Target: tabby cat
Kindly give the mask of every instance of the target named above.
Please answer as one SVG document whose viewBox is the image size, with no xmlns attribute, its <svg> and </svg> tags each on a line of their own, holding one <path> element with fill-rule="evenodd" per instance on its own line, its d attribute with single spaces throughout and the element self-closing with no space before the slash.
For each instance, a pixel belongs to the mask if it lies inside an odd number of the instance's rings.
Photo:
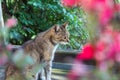
<svg viewBox="0 0 120 80">
<path fill-rule="evenodd" d="M 60 44 L 65 44 L 69 42 L 69 33 L 67 29 L 68 23 L 65 23 L 61 25 L 55 25 L 46 31 L 38 34 L 35 39 L 29 41 L 23 44 L 21 48 L 17 49 L 19 50 L 23 50 L 25 54 L 27 54 L 31 56 L 35 62 L 33 65 L 29 65 L 25 67 L 24 72 L 26 76 L 26 73 L 31 70 L 34 66 L 34 65 L 39 64 L 46 64 L 43 67 L 42 71 L 38 71 L 34 74 L 33 74 L 30 76 L 34 78 L 31 80 L 42 80 L 42 77 L 44 73 L 45 79 L 46 80 L 51 80 L 51 75 L 52 59 L 53 61 L 55 51 L 59 43 Z M 10 80 L 7 78 L 18 73 L 20 71 L 16 71 L 18 70 L 12 66 L 8 66 L 6 73 L 6 80 Z"/>
</svg>

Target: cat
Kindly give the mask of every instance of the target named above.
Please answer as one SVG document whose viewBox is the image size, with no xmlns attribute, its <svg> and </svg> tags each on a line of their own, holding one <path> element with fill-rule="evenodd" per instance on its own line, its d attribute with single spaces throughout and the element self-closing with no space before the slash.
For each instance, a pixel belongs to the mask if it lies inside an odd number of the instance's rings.
<svg viewBox="0 0 120 80">
<path fill-rule="evenodd" d="M 49 29 L 45 31 L 38 34 L 35 39 L 31 40 L 28 41 L 23 44 L 18 50 L 23 50 L 24 52 L 24 54 L 30 55 L 33 59 L 35 63 L 32 65 L 30 65 L 26 66 L 25 71 L 24 69 L 25 73 L 25 76 L 27 72 L 31 70 L 34 66 L 34 65 L 39 64 L 44 64 L 43 69 L 32 75 L 31 76 L 35 78 L 32 80 L 42 80 L 42 77 L 44 73 L 45 79 L 46 80 L 51 80 L 51 74 L 52 62 L 54 58 L 54 55 L 55 51 L 57 48 L 59 44 L 65 44 L 69 43 L 69 37 L 70 35 L 67 29 L 68 24 L 66 21 L 64 24 L 60 25 L 55 25 Z M 13 68 L 15 67 L 12 66 L 8 66 L 7 70 L 6 71 L 6 80 L 10 80 L 7 78 L 10 77 L 12 75 L 16 74 L 17 72 L 21 72 Z M 14 71 L 15 70 L 17 71 Z"/>
</svg>

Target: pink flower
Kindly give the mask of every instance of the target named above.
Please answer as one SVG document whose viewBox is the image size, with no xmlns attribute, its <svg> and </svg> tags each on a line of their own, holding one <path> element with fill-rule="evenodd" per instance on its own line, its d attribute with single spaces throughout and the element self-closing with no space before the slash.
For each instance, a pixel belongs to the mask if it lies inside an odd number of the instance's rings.
<svg viewBox="0 0 120 80">
<path fill-rule="evenodd" d="M 94 56 L 95 58 L 98 62 L 101 61 L 105 60 L 106 56 L 105 53 L 107 45 L 103 40 L 101 40 L 97 42 L 96 45 L 96 51 Z"/>
<path fill-rule="evenodd" d="M 17 23 L 17 19 L 12 17 L 13 18 L 8 19 L 6 23 L 4 24 L 9 28 L 10 28 L 16 25 Z"/>
<path fill-rule="evenodd" d="M 116 4 L 115 6 L 115 10 L 116 12 L 120 12 L 120 4 Z"/>
<path fill-rule="evenodd" d="M 97 65 L 99 69 L 99 70 L 103 72 L 104 70 L 104 72 L 108 70 L 108 66 L 107 62 L 103 61 L 98 64 L 100 65 Z"/>
<path fill-rule="evenodd" d="M 71 70 L 68 74 L 67 77 L 68 75 L 68 80 L 77 80 L 77 77 L 80 75 L 78 75 Z"/>
<path fill-rule="evenodd" d="M 1 55 L 0 58 L 0 64 L 1 66 L 6 64 L 8 61 L 7 55 Z"/>
<path fill-rule="evenodd" d="M 97 10 L 101 8 L 99 7 L 101 7 L 104 6 L 105 0 L 81 0 L 82 7 L 86 10 L 96 10 L 97 8 Z M 102 5 L 102 6 L 101 6 L 101 5 Z"/>
<path fill-rule="evenodd" d="M 112 33 L 113 35 L 112 27 L 111 29 L 109 25 L 108 27 L 106 27 L 104 31 L 101 33 L 99 38 L 96 43 L 96 47 L 95 58 L 97 61 L 103 61 L 108 58 L 108 54 L 109 54 L 114 51 L 111 49 L 113 41 L 113 38 Z"/>
<path fill-rule="evenodd" d="M 76 6 L 78 2 L 77 1 L 79 0 L 61 0 L 61 2 L 63 5 L 68 7 L 72 7 Z"/>
<path fill-rule="evenodd" d="M 113 36 L 113 40 L 114 40 L 112 44 L 112 46 L 108 53 L 109 53 L 108 58 L 109 59 L 116 60 L 114 61 L 120 62 L 120 32 L 114 31 Z"/>
<path fill-rule="evenodd" d="M 14 45 L 10 44 L 7 45 L 7 50 L 11 51 L 14 47 Z"/>
<path fill-rule="evenodd" d="M 92 12 L 98 16 L 98 21 L 99 21 L 101 25 L 105 25 L 109 23 L 108 22 L 112 19 L 114 11 L 114 6 L 113 2 L 114 4 L 113 0 L 82 0 L 81 2 L 83 9 L 86 9 L 84 10 Z M 117 8 L 118 10 L 118 7 Z"/>
<path fill-rule="evenodd" d="M 93 11 L 97 11 L 98 12 L 106 8 L 104 7 L 107 6 L 111 7 L 112 6 L 113 8 L 113 1 L 111 0 L 80 0 L 82 1 L 78 1 L 81 2 L 82 6 L 85 10 L 87 10 L 91 11 L 89 10 Z"/>
<path fill-rule="evenodd" d="M 101 11 L 98 15 L 100 24 L 103 25 L 108 25 L 109 22 L 112 18 L 114 13 L 114 9 L 107 7 L 105 7 L 103 11 Z"/>
<path fill-rule="evenodd" d="M 118 31 L 114 32 L 114 37 L 113 35 L 114 41 L 113 45 L 116 52 L 119 53 L 120 51 L 120 32 L 116 32 Z"/>
<path fill-rule="evenodd" d="M 79 61 L 75 60 L 74 63 L 73 67 L 72 65 L 72 69 L 69 73 L 68 76 L 69 80 L 79 80 L 77 79 L 81 76 L 84 76 L 88 74 L 89 73 L 88 68 L 88 66 Z"/>
<path fill-rule="evenodd" d="M 95 4 L 94 5 L 95 0 L 83 0 L 81 1 L 82 7 L 86 10 L 92 10 L 94 8 Z"/>
<path fill-rule="evenodd" d="M 120 63 L 120 53 L 116 53 L 115 57 L 115 61 Z"/>
</svg>

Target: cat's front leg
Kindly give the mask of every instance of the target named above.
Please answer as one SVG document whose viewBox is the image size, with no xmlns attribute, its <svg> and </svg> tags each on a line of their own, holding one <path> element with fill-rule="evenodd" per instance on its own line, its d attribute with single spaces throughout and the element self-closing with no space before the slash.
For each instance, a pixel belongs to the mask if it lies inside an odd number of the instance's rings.
<svg viewBox="0 0 120 80">
<path fill-rule="evenodd" d="M 45 80 L 44 72 L 44 68 L 42 68 L 36 75 L 36 80 Z"/>
<path fill-rule="evenodd" d="M 51 80 L 51 75 L 52 65 L 52 61 L 46 61 L 46 66 L 44 67 L 45 75 L 45 79 L 47 80 Z"/>
</svg>

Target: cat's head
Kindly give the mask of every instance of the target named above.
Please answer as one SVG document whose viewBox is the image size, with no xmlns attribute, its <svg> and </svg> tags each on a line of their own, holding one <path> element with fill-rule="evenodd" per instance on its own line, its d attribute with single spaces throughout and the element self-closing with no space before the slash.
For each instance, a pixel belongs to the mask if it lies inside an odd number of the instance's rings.
<svg viewBox="0 0 120 80">
<path fill-rule="evenodd" d="M 70 35 L 67 29 L 68 25 L 67 21 L 66 23 L 65 23 L 61 25 L 54 25 L 52 28 L 52 38 L 53 42 L 63 44 L 67 44 L 69 41 L 69 37 Z"/>
</svg>

